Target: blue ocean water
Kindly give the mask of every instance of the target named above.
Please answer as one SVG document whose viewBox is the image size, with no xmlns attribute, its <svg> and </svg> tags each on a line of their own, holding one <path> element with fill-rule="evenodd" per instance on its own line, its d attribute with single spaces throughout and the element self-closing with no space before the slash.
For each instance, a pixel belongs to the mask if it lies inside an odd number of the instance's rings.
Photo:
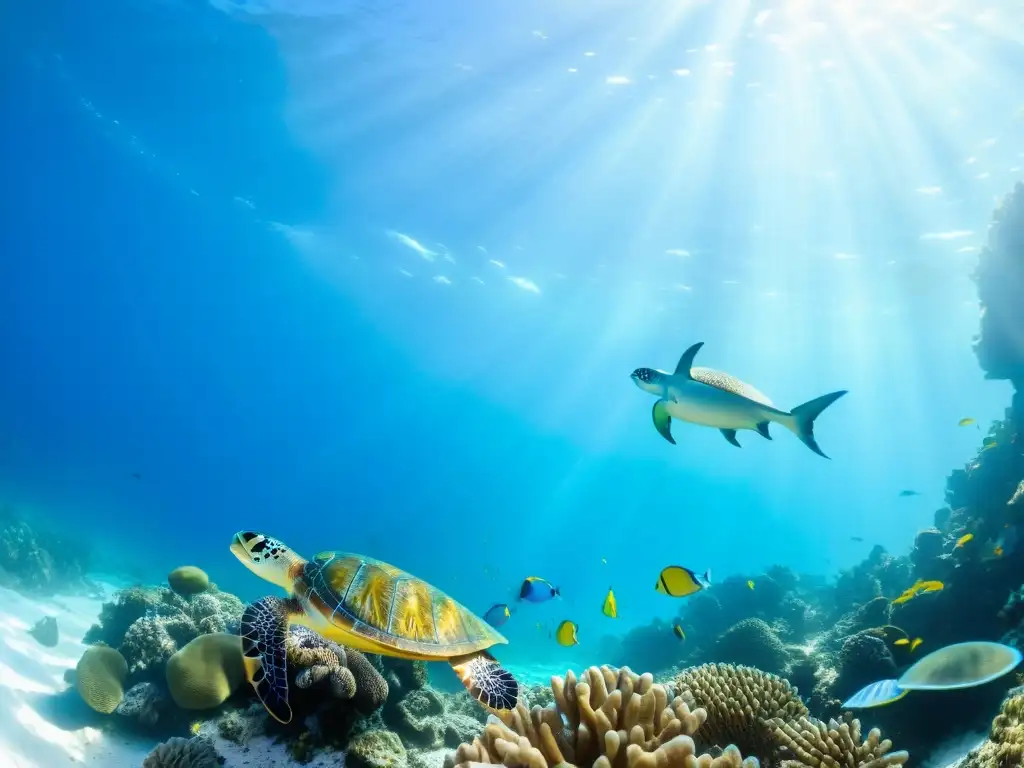
<svg viewBox="0 0 1024 768">
<path fill-rule="evenodd" d="M 235 530 L 265 530 L 305 554 L 333 548 L 370 554 L 426 578 L 481 614 L 494 602 L 514 603 L 504 658 L 561 665 L 599 662 L 599 638 L 677 615 L 679 603 L 653 591 L 660 569 L 675 563 L 722 577 L 780 566 L 827 577 L 862 560 L 876 543 L 902 554 L 942 504 L 946 474 L 976 453 L 979 433 L 956 425 L 965 416 L 984 426 L 1004 413 L 1010 386 L 985 380 L 970 348 L 980 313 L 971 274 L 994 203 L 1021 175 L 1024 128 L 1014 78 L 1024 64 L 1021 45 L 997 14 L 1020 12 L 1019 3 L 935 9 L 925 3 L 623 3 L 362 3 L 107 0 L 101 13 L 91 4 L 57 0 L 4 9 L 0 221 L 0 499 L 80 538 L 100 571 L 156 582 L 180 563 L 200 564 L 220 586 L 252 599 L 268 591 L 227 552 Z M 637 366 L 672 369 L 683 349 L 703 340 L 699 361 L 751 382 L 785 409 L 835 389 L 850 390 L 816 425 L 826 462 L 778 426 L 771 443 L 748 431 L 738 451 L 715 430 L 675 423 L 672 447 L 651 427 L 651 400 L 628 379 Z M 537 607 L 514 604 L 522 578 L 533 574 L 560 586 L 563 598 Z M 559 648 L 549 634 L 563 618 L 579 623 L 579 646 Z M 609 585 L 618 596 L 618 619 L 599 611 Z"/>
</svg>

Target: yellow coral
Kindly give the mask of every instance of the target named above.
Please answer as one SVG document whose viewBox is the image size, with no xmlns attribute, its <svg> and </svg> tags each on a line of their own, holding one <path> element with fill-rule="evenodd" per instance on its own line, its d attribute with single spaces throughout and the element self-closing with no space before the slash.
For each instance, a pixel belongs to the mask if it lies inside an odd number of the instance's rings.
<svg viewBox="0 0 1024 768">
<path fill-rule="evenodd" d="M 170 693 L 176 704 L 183 709 L 199 710 L 215 708 L 225 701 L 238 686 L 244 677 L 240 636 L 224 633 L 212 633 L 198 636 L 169 658 L 166 668 L 166 677 Z"/>
<path fill-rule="evenodd" d="M 683 670 L 675 680 L 676 691 L 692 710 L 698 706 L 707 712 L 707 720 L 694 735 L 695 741 L 704 748 L 734 744 L 744 753 L 770 761 L 777 748 L 775 729 L 771 722 L 774 717 L 790 721 L 809 714 L 796 689 L 785 680 L 751 667 L 726 664 L 706 664 Z"/>
<path fill-rule="evenodd" d="M 627 668 L 616 670 L 606 666 L 589 668 L 578 682 L 571 670 L 565 678 L 553 677 L 551 685 L 556 704 L 543 708 L 536 706 L 529 712 L 521 702 L 514 711 L 503 714 L 503 722 L 491 721 L 474 743 L 461 745 L 455 753 L 455 762 L 465 768 L 471 763 L 502 763 L 506 766 L 526 768 L 568 768 L 572 766 L 604 768 L 737 768 L 756 765 L 756 760 L 744 762 L 735 748 L 714 759 L 707 755 L 698 756 L 690 736 L 703 724 L 706 714 L 700 707 L 693 711 L 678 697 L 670 702 L 665 687 L 653 683 L 651 674 L 636 675 Z"/>
<path fill-rule="evenodd" d="M 1024 765 L 1024 694 L 1009 697 L 1004 703 L 1001 711 L 993 721 L 988 741 L 969 755 L 964 768 L 1000 768 Z"/>
<path fill-rule="evenodd" d="M 90 646 L 85 652 L 76 666 L 75 681 L 76 688 L 84 701 L 95 711 L 105 714 L 111 714 L 124 698 L 124 682 L 128 672 L 127 664 L 123 656 L 116 650 L 107 646 Z"/>
<path fill-rule="evenodd" d="M 882 740 L 880 731 L 876 728 L 869 732 L 867 739 L 862 741 L 859 719 L 849 719 L 839 722 L 831 720 L 827 723 L 808 717 L 802 717 L 791 723 L 777 717 L 772 721 L 779 744 L 788 756 L 781 763 L 782 768 L 878 768 L 903 764 L 910 758 L 906 751 L 890 752 L 892 744 L 888 739 Z"/>
</svg>

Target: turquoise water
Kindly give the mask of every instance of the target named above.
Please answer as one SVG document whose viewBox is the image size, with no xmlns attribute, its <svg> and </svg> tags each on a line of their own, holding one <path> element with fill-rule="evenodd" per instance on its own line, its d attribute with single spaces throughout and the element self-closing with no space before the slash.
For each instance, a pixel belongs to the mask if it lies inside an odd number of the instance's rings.
<svg viewBox="0 0 1024 768">
<path fill-rule="evenodd" d="M 653 591 L 660 569 L 675 563 L 722 578 L 780 566 L 829 579 L 862 560 L 876 543 L 903 554 L 943 503 L 946 474 L 973 457 L 988 426 L 1010 404 L 1009 384 L 985 379 L 970 346 L 979 326 L 979 299 L 971 277 L 995 202 L 1022 176 L 1024 130 L 1016 77 L 1024 64 L 1015 3 L 780 3 L 444 3 L 213 2 L 108 0 L 102 14 L 85 4 L 58 0 L 5 9 L 2 153 L 6 191 L 0 197 L 0 360 L 0 490 L 3 501 L 74 536 L 101 570 L 156 582 L 183 561 L 200 565 L 223 587 L 253 600 L 267 590 L 227 552 L 235 530 L 265 530 L 308 556 L 327 547 L 370 554 L 428 579 L 477 612 L 515 598 L 524 576 L 542 576 L 561 588 L 562 600 L 515 608 L 504 656 L 524 668 L 600 662 L 600 638 L 678 615 L 680 603 Z M 697 362 L 749 381 L 785 410 L 832 390 L 850 390 L 815 426 L 826 462 L 777 425 L 772 442 L 745 431 L 738 451 L 715 430 L 674 422 L 671 446 L 651 426 L 652 399 L 629 380 L 638 366 L 672 370 L 684 348 L 705 341 Z M 561 649 L 548 634 L 564 618 L 579 623 L 579 646 Z M 599 611 L 609 585 L 619 600 L 616 620 Z"/>
</svg>

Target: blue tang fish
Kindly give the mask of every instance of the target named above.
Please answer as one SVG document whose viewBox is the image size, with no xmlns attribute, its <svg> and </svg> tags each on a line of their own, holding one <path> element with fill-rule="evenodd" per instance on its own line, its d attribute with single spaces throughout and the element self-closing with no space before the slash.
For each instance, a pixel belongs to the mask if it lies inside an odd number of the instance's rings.
<svg viewBox="0 0 1024 768">
<path fill-rule="evenodd" d="M 510 617 L 511 613 L 509 606 L 503 603 L 494 605 L 484 614 L 483 618 L 493 627 L 499 627 L 506 623 Z"/>
<path fill-rule="evenodd" d="M 519 599 L 534 603 L 542 603 L 556 596 L 560 596 L 559 588 L 553 586 L 546 580 L 539 577 L 531 576 L 525 579 L 520 590 Z"/>
</svg>

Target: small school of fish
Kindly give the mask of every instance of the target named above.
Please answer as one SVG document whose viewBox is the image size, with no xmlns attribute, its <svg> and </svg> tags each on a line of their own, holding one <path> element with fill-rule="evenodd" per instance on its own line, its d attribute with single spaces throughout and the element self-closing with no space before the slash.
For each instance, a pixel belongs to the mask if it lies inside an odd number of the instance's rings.
<svg viewBox="0 0 1024 768">
<path fill-rule="evenodd" d="M 890 602 L 893 604 L 903 604 L 916 597 L 917 595 L 940 591 L 945 588 L 944 582 L 936 580 L 919 580 Z"/>
</svg>

